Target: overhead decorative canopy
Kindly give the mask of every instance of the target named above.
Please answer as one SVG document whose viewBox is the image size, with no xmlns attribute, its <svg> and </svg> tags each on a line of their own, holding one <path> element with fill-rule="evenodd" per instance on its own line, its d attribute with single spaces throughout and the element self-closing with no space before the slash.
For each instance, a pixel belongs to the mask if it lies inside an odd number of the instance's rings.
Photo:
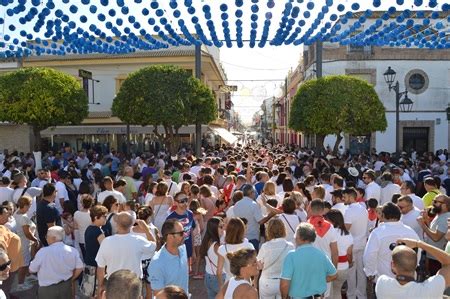
<svg viewBox="0 0 450 299">
<path fill-rule="evenodd" d="M 290 45 L 308 45 L 318 41 L 337 43 L 341 45 L 411 47 L 438 49 L 450 49 L 450 5 L 447 0 L 355 0 L 351 3 L 333 0 L 253 0 L 249 1 L 237 0 L 232 1 L 218 0 L 202 1 L 180 0 L 5 0 L 0 0 L 0 58 L 46 55 L 85 54 L 95 53 L 120 54 L 166 48 L 170 46 L 206 45 L 220 47 L 243 47 L 245 42 L 251 47 L 258 47 Z"/>
</svg>

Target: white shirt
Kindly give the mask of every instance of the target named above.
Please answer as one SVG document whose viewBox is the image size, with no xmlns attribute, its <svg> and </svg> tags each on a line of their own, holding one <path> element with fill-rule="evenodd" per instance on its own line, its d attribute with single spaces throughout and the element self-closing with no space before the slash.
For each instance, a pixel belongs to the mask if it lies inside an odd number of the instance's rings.
<svg viewBox="0 0 450 299">
<path fill-rule="evenodd" d="M 111 195 L 113 195 L 116 199 L 119 204 L 124 204 L 126 203 L 126 199 L 124 195 L 120 192 L 115 190 L 106 190 L 104 191 L 99 193 L 97 199 L 97 200 L 99 204 L 103 204 L 104 199 L 108 196 Z"/>
<path fill-rule="evenodd" d="M 132 271 L 140 278 L 142 278 L 143 274 L 141 261 L 147 259 L 152 258 L 155 252 L 156 246 L 155 242 L 151 242 L 140 236 L 129 233 L 127 234 L 117 234 L 107 237 L 101 242 L 99 250 L 95 259 L 99 267 L 107 267 L 107 276 L 108 276 L 118 270 L 125 269 Z"/>
<path fill-rule="evenodd" d="M 224 264 L 223 268 L 226 274 L 226 278 L 228 281 L 231 277 L 235 276 L 230 272 L 230 263 L 227 257 L 227 253 L 234 252 L 240 249 L 254 249 L 254 246 L 245 238 L 243 242 L 244 243 L 236 244 L 227 244 L 221 245 L 218 249 L 218 254 L 224 258 Z"/>
<path fill-rule="evenodd" d="M 85 212 L 81 211 L 76 211 L 74 214 L 74 219 L 76 222 L 78 226 L 78 228 L 75 232 L 76 239 L 79 243 L 84 244 L 85 242 L 85 232 L 88 226 L 92 224 L 92 221 L 90 217 L 90 213 L 89 211 Z"/>
<path fill-rule="evenodd" d="M 297 228 L 301 221 L 298 215 L 294 213 L 295 214 L 286 214 L 284 213 L 279 216 L 279 218 L 283 223 L 285 227 L 286 232 L 286 236 L 285 239 L 293 244 L 295 243 L 295 233 Z"/>
<path fill-rule="evenodd" d="M 283 238 L 277 238 L 262 244 L 257 257 L 257 260 L 264 263 L 264 267 L 261 274 L 261 278 L 280 278 L 282 268 L 284 259 L 288 252 L 295 249 L 294 245 Z"/>
<path fill-rule="evenodd" d="M 419 240 L 417 233 L 412 229 L 399 221 L 395 222 L 385 222 L 381 224 L 371 232 L 363 256 L 364 270 L 367 276 L 374 276 L 387 275 L 394 278 L 394 275 L 391 270 L 392 252 L 390 249 L 390 244 L 395 243 L 400 238 L 410 238 L 415 240 Z M 420 254 L 418 254 L 419 258 Z"/>
<path fill-rule="evenodd" d="M 421 240 L 423 240 L 423 230 L 422 228 L 417 221 L 417 219 L 420 215 L 421 211 L 418 209 L 414 207 L 413 209 L 406 214 L 402 214 L 401 217 L 400 221 L 404 224 L 410 227 L 416 232 L 420 239 Z"/>
<path fill-rule="evenodd" d="M 350 230 L 349 230 L 353 238 L 354 244 L 353 250 L 363 250 L 366 244 L 366 240 L 368 225 L 368 213 L 366 209 L 362 207 L 359 203 L 353 203 L 348 206 L 345 212 L 344 217 L 345 224 L 351 224 Z"/>
<path fill-rule="evenodd" d="M 374 165 L 374 171 L 380 171 L 383 165 L 384 167 L 385 163 L 383 161 L 379 161 L 379 160 L 375 162 Z"/>
<path fill-rule="evenodd" d="M 35 215 L 37 206 L 36 203 L 36 196 L 42 195 L 41 194 L 43 189 L 34 187 L 30 187 L 25 191 L 24 195 L 28 195 L 32 198 L 32 202 L 27 214 L 28 217 L 31 218 Z M 24 188 L 17 188 L 19 189 L 15 189 L 13 195 L 12 194 L 12 199 L 15 204 L 17 204 L 18 200 L 22 195 Z"/>
<path fill-rule="evenodd" d="M 37 273 L 39 285 L 40 287 L 49 286 L 69 279 L 72 277 L 74 269 L 82 269 L 84 265 L 80 258 L 78 251 L 74 248 L 66 245 L 62 242 L 57 242 L 45 247 L 41 248 L 37 253 L 34 259 L 30 264 L 29 269 L 31 273 Z"/>
<path fill-rule="evenodd" d="M 340 211 L 341 211 L 342 215 L 344 215 L 346 210 L 347 210 L 347 208 L 348 206 L 341 202 L 342 203 L 338 203 L 333 206 L 332 209 L 336 209 Z"/>
<path fill-rule="evenodd" d="M 392 196 L 395 194 L 400 194 L 400 186 L 396 184 L 392 183 L 389 183 L 389 184 L 382 188 L 381 189 L 379 205 L 384 205 L 385 203 L 392 202 Z"/>
<path fill-rule="evenodd" d="M 57 193 L 55 201 L 55 205 L 59 212 L 62 213 L 63 211 L 63 207 L 61 206 L 60 199 L 63 198 L 64 200 L 64 202 L 69 200 L 68 193 L 65 184 L 59 181 L 57 182 L 56 182 L 55 186 Z"/>
<path fill-rule="evenodd" d="M 312 245 L 317 248 L 322 250 L 330 259 L 332 258 L 330 244 L 336 242 L 338 237 L 337 232 L 335 228 L 331 226 L 328 231 L 327 231 L 323 237 L 321 237 L 318 235 L 316 235 L 316 239 Z"/>
<path fill-rule="evenodd" d="M 348 248 L 353 245 L 353 238 L 351 234 L 346 235 L 342 233 L 341 229 L 336 229 L 337 233 L 337 238 L 338 256 L 346 256 L 347 254 Z M 345 270 L 349 268 L 349 264 L 348 261 L 346 262 L 339 262 L 338 265 L 337 270 Z"/>
<path fill-rule="evenodd" d="M 13 189 L 9 187 L 0 187 L 0 198 L 2 202 L 5 201 L 11 201 L 13 200 L 12 196 L 13 198 L 14 189 Z"/>
<path fill-rule="evenodd" d="M 396 299 L 400 298 L 417 299 L 441 299 L 446 288 L 445 285 L 445 278 L 440 275 L 432 276 L 422 283 L 412 282 L 402 285 L 400 285 L 396 279 L 385 275 L 383 275 L 378 278 L 375 289 L 376 294 L 378 299 Z"/>
<path fill-rule="evenodd" d="M 423 209 L 424 211 L 424 203 L 422 199 L 418 196 L 412 193 L 407 195 L 408 196 L 412 199 L 413 203 L 414 206 L 418 209 L 422 211 Z"/>
<path fill-rule="evenodd" d="M 331 192 L 334 190 L 333 186 L 332 186 L 328 184 L 322 184 L 322 185 L 325 189 L 325 194 L 324 201 L 328 202 L 332 205 L 333 205 L 332 196 Z"/>
<path fill-rule="evenodd" d="M 370 199 L 370 198 L 374 198 L 377 199 L 378 202 L 380 202 L 381 193 L 381 189 L 379 185 L 375 182 L 373 181 L 367 185 L 365 189 L 365 197 L 366 201 Z"/>
<path fill-rule="evenodd" d="M 168 187 L 168 189 L 167 194 L 173 197 L 175 197 L 175 194 L 180 190 L 177 184 L 171 180 L 164 180 Z"/>
</svg>

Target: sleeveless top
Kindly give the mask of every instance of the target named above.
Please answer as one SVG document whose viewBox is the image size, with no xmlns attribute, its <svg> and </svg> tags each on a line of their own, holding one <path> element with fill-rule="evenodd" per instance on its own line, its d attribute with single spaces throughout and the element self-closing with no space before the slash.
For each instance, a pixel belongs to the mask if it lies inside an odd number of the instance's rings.
<svg viewBox="0 0 450 299">
<path fill-rule="evenodd" d="M 251 283 L 244 279 L 238 280 L 235 279 L 235 277 L 233 277 L 229 280 L 227 289 L 225 293 L 224 299 L 233 299 L 233 295 L 235 290 L 241 285 L 246 284 L 251 285 L 249 284 Z"/>
</svg>

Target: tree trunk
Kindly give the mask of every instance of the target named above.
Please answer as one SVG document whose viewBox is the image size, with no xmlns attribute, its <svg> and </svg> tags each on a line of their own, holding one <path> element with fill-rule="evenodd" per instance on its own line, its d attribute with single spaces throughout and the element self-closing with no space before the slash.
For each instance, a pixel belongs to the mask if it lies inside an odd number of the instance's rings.
<svg viewBox="0 0 450 299">
<path fill-rule="evenodd" d="M 33 149 L 35 152 L 40 151 L 41 146 L 42 144 L 41 133 L 41 129 L 35 126 L 32 126 L 33 135 L 31 139 L 31 145 Z"/>
<path fill-rule="evenodd" d="M 343 138 L 342 133 L 338 133 L 337 135 L 336 133 L 337 138 L 333 149 L 333 155 L 336 156 L 338 152 L 339 146 L 339 145 L 341 142 Z"/>
<path fill-rule="evenodd" d="M 318 156 L 322 155 L 322 152 L 324 152 L 324 145 L 325 135 L 320 135 L 316 134 L 316 143 L 315 154 Z"/>
</svg>

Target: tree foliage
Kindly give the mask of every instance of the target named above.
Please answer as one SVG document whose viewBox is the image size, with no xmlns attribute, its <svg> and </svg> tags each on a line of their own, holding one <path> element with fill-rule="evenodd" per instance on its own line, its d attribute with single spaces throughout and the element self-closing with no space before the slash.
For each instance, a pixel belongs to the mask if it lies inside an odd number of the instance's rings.
<svg viewBox="0 0 450 299">
<path fill-rule="evenodd" d="M 145 126 L 149 125 L 154 126 L 154 133 L 165 142 L 168 146 L 173 145 L 172 140 L 178 135 L 178 131 L 181 126 L 198 123 L 206 124 L 217 118 L 217 110 L 214 97 L 210 89 L 197 79 L 193 78 L 189 72 L 179 67 L 171 65 L 156 65 L 143 68 L 129 75 L 122 85 L 116 97 L 113 102 L 112 110 L 114 115 L 118 116 L 124 123 Z M 163 126 L 166 134 L 164 139 L 156 130 L 159 125 Z"/>
<path fill-rule="evenodd" d="M 4 74 L 0 78 L 0 121 L 6 121 L 18 124 L 27 124 L 32 126 L 35 138 L 33 147 L 36 151 L 40 144 L 40 131 L 52 126 L 63 125 L 73 125 L 81 123 L 83 119 L 87 117 L 88 113 L 88 99 L 84 91 L 77 80 L 71 75 L 49 68 L 23 68 L 16 71 Z"/>
<path fill-rule="evenodd" d="M 307 81 L 301 85 L 292 103 L 290 115 L 289 127 L 294 130 L 317 135 L 323 138 L 327 135 L 333 134 L 338 136 L 335 147 L 336 150 L 342 138 L 341 132 L 354 135 L 363 135 L 378 131 L 385 131 L 387 124 L 385 116 L 385 108 L 378 96 L 372 85 L 361 79 L 350 76 L 340 75 L 338 76 L 329 76 L 317 79 Z"/>
</svg>

